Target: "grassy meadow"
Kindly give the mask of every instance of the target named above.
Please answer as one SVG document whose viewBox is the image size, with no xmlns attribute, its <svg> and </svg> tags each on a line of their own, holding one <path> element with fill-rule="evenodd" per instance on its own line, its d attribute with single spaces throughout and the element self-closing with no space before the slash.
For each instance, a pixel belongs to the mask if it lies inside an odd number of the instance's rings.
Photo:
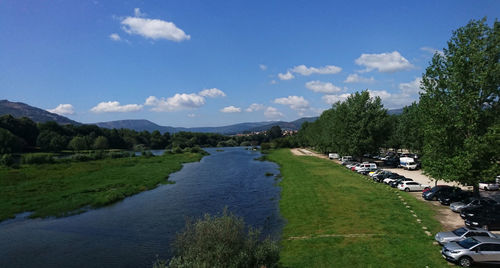
<svg viewBox="0 0 500 268">
<path fill-rule="evenodd" d="M 286 222 L 283 231 L 282 239 L 281 264 L 286 267 L 449 267 L 439 253 L 440 247 L 433 245 L 434 238 L 425 234 L 424 226 L 434 235 L 442 227 L 434 218 L 435 212 L 427 205 L 404 192 L 399 193 L 422 222 L 418 223 L 410 211 L 399 198 L 394 189 L 382 184 L 373 183 L 364 176 L 356 174 L 329 160 L 308 156 L 293 156 L 288 149 L 272 151 L 267 158 L 279 164 L 283 178 L 280 184 L 282 188 L 280 206 L 280 211 Z"/>
<path fill-rule="evenodd" d="M 74 162 L 32 165 L 23 165 L 18 169 L 0 167 L 0 221 L 14 217 L 16 213 L 27 212 L 33 212 L 30 217 L 64 216 L 80 212 L 89 207 L 100 207 L 123 199 L 128 196 L 150 189 L 155 188 L 158 184 L 167 183 L 169 174 L 181 169 L 183 163 L 198 161 L 202 158 L 202 154 L 190 153 L 170 154 L 153 157 L 134 157 L 114 159 L 107 159 L 84 162 Z"/>
</svg>

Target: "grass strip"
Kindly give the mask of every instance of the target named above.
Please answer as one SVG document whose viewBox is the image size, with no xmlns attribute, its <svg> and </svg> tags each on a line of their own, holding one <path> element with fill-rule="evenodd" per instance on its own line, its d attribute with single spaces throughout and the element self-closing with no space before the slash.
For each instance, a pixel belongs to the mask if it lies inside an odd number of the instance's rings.
<svg viewBox="0 0 500 268">
<path fill-rule="evenodd" d="M 90 207 L 94 208 L 107 205 L 123 199 L 128 196 L 147 190 L 152 189 L 163 183 L 168 183 L 168 175 L 181 169 L 183 163 L 198 161 L 202 158 L 202 154 L 190 153 L 182 154 L 170 154 L 153 157 L 135 157 L 115 159 L 107 159 L 94 161 L 33 165 L 24 165 L 17 169 L 0 167 L 0 221 L 14 217 L 16 213 L 33 212 L 30 217 L 64 216 L 79 213 Z"/>
<path fill-rule="evenodd" d="M 293 156 L 288 149 L 271 151 L 267 158 L 279 164 L 283 178 L 280 184 L 282 188 L 280 204 L 280 211 L 286 222 L 283 232 L 280 262 L 286 267 L 448 267 L 447 263 L 440 255 L 438 246 L 433 245 L 434 237 L 426 235 L 422 227 L 426 226 L 432 234 L 440 230 L 440 224 L 433 218 L 435 211 L 404 192 L 399 193 L 408 204 L 404 205 L 394 190 L 386 185 L 373 183 L 364 176 L 354 173 L 331 161 L 310 156 Z M 416 221 L 407 205 L 418 215 L 421 223 Z"/>
</svg>

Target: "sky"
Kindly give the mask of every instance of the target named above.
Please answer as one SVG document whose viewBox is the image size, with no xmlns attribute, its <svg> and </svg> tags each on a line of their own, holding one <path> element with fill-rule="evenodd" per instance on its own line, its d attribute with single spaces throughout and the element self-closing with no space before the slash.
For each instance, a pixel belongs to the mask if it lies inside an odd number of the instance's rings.
<svg viewBox="0 0 500 268">
<path fill-rule="evenodd" d="M 302 117 L 320 115 L 322 111 L 356 91 L 369 90 L 371 96 L 379 96 L 387 109 L 400 108 L 418 100 L 420 79 L 435 52 L 441 54 L 454 30 L 465 25 L 471 20 L 487 17 L 490 26 L 500 13 L 500 0 L 467 1 L 453 0 L 431 1 L 218 1 L 103 1 L 44 1 L 0 0 L 0 99 L 26 103 L 84 123 L 129 119 L 146 119 L 161 125 L 180 127 L 222 126 L 237 123 L 281 120 L 292 121 Z"/>
</svg>

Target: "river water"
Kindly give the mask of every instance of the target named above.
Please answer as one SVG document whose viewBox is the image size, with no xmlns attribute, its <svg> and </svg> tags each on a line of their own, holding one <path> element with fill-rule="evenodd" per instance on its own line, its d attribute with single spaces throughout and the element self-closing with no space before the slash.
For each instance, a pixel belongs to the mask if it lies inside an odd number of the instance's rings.
<svg viewBox="0 0 500 268">
<path fill-rule="evenodd" d="M 14 219 L 0 223 L 0 267 L 151 267 L 154 260 L 158 257 L 164 259 L 171 258 L 170 246 L 177 232 L 183 229 L 187 217 L 197 218 L 206 213 L 216 214 L 221 212 L 226 205 L 230 211 L 243 218 L 247 224 L 262 229 L 263 234 L 279 238 L 283 223 L 280 217 L 278 206 L 280 191 L 274 176 L 266 176 L 266 172 L 279 174 L 279 167 L 274 163 L 253 160 L 261 153 L 241 148 L 223 148 L 223 152 L 212 148 L 207 149 L 211 155 L 205 157 L 199 162 L 185 164 L 181 171 L 170 175 L 170 179 L 176 184 L 162 185 L 155 189 L 135 195 L 113 205 L 64 218 L 34 219 Z"/>
</svg>

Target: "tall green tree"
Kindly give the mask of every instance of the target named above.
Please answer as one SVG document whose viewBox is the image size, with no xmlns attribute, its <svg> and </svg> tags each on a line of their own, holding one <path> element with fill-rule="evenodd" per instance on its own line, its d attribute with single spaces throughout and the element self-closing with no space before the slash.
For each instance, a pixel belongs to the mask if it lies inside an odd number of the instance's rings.
<svg viewBox="0 0 500 268">
<path fill-rule="evenodd" d="M 421 153 L 423 146 L 423 138 L 421 112 L 418 104 L 415 102 L 410 105 L 403 108 L 403 112 L 398 119 L 398 123 L 396 127 L 395 134 L 400 140 L 402 147 L 411 151 L 412 152 Z"/>
<path fill-rule="evenodd" d="M 269 136 L 270 140 L 277 139 L 275 138 L 280 138 L 282 135 L 282 130 L 280 126 L 276 125 L 274 126 L 273 126 L 268 130 L 266 134 Z"/>
<path fill-rule="evenodd" d="M 478 181 L 491 178 L 492 170 L 498 170 L 499 141 L 498 132 L 498 125 L 500 121 L 500 107 L 499 103 L 500 93 L 500 23 L 496 20 L 492 27 L 488 26 L 485 19 L 478 21 L 471 21 L 465 26 L 454 31 L 443 54 L 436 53 L 433 58 L 423 77 L 423 91 L 420 98 L 424 143 L 423 150 L 423 165 L 425 172 L 436 179 L 448 181 L 455 181 L 468 185 L 473 185 L 476 192 Z"/>
</svg>

